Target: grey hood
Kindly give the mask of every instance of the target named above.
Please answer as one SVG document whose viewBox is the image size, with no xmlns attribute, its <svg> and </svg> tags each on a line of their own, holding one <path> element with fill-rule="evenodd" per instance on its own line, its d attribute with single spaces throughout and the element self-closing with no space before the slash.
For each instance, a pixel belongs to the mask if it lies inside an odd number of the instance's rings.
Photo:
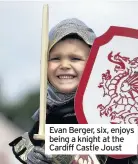
<svg viewBox="0 0 138 164">
<path fill-rule="evenodd" d="M 76 91 L 73 92 L 68 94 L 62 93 L 61 93 L 57 90 L 48 82 L 47 95 L 47 115 L 54 113 L 52 114 L 58 113 L 60 116 L 60 113 L 64 114 L 64 115 L 72 113 L 74 113 L 74 105 L 71 109 L 70 107 L 68 108 L 63 108 L 63 106 L 71 102 L 73 105 L 74 103 L 74 99 L 75 93 Z M 39 119 L 39 109 L 34 113 L 33 117 L 32 115 L 33 120 L 38 121 Z"/>
</svg>

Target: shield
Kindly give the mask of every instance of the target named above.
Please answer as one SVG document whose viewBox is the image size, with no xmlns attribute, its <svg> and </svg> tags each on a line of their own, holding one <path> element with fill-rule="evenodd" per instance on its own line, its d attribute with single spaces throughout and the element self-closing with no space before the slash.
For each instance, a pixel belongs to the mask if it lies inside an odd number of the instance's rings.
<svg viewBox="0 0 138 164">
<path fill-rule="evenodd" d="M 107 32 L 103 35 L 95 39 L 94 43 L 91 49 L 89 58 L 88 60 L 77 91 L 75 101 L 75 110 L 78 121 L 81 124 L 137 124 L 138 122 L 138 30 L 130 28 L 120 27 L 111 26 Z M 110 155 L 111 157 L 116 158 L 125 158 L 133 155 Z"/>
</svg>

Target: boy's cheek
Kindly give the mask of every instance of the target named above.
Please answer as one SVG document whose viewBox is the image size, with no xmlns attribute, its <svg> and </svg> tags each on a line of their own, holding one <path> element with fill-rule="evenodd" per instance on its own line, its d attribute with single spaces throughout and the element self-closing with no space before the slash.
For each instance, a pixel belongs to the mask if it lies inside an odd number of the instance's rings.
<svg viewBox="0 0 138 164">
<path fill-rule="evenodd" d="M 51 73 L 57 69 L 57 64 L 55 63 L 49 63 L 48 66 L 48 72 L 52 72 Z"/>
<path fill-rule="evenodd" d="M 82 72 L 84 70 L 86 63 L 85 61 L 81 62 L 80 62 L 75 65 L 76 70 L 78 70 L 78 72 Z"/>
</svg>

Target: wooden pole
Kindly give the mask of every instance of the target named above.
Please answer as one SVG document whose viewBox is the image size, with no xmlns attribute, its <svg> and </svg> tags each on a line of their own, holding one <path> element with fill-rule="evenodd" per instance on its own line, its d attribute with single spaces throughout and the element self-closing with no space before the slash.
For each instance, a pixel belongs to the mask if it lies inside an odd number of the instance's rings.
<svg viewBox="0 0 138 164">
<path fill-rule="evenodd" d="M 39 130 L 38 134 L 34 134 L 34 139 L 39 140 L 45 140 L 45 129 L 46 115 L 46 111 L 47 95 L 47 62 L 48 46 L 48 18 L 49 16 L 48 5 L 44 5 L 43 7 L 42 24 L 42 31 L 41 38 L 42 36 L 41 51 L 41 62 L 40 67 L 41 65 L 40 72 L 40 100 L 39 123 Z"/>
</svg>

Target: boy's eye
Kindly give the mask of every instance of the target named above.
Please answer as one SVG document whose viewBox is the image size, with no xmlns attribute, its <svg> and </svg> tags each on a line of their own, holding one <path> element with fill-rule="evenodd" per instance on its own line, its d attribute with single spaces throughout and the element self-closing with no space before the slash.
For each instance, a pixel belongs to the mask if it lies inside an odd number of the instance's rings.
<svg viewBox="0 0 138 164">
<path fill-rule="evenodd" d="M 80 58 L 74 57 L 70 59 L 76 61 L 82 60 Z"/>
<path fill-rule="evenodd" d="M 52 57 L 54 58 L 50 58 L 50 61 L 56 60 L 60 60 L 60 58 L 58 57 Z"/>
</svg>

